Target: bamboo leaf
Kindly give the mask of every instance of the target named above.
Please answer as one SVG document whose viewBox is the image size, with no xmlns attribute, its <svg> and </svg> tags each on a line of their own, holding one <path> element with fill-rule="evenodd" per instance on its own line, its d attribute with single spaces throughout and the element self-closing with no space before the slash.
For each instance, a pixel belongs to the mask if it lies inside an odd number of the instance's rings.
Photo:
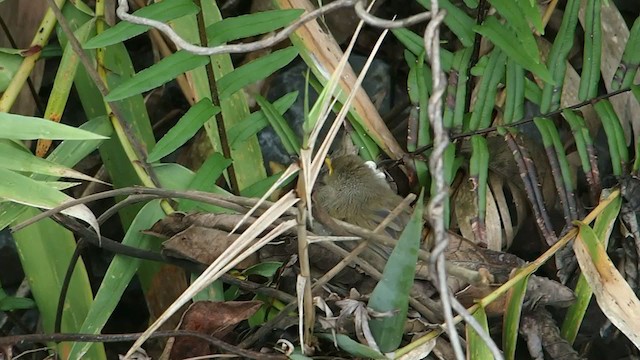
<svg viewBox="0 0 640 360">
<path fill-rule="evenodd" d="M 113 89 L 110 92 L 105 98 L 106 101 L 115 101 L 124 99 L 139 94 L 157 87 L 174 79 L 179 75 L 193 69 L 206 65 L 209 61 L 209 57 L 195 55 L 181 50 L 161 60 L 157 63 L 148 68 L 141 71 L 130 78 L 125 80 Z"/>
</svg>

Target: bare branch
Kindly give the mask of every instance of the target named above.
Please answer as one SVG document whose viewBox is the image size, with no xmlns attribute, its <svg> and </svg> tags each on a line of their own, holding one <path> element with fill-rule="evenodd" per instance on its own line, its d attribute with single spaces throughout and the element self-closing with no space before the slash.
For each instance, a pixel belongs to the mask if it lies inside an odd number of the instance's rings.
<svg viewBox="0 0 640 360">
<path fill-rule="evenodd" d="M 357 15 L 366 23 L 372 26 L 384 28 L 397 28 L 409 26 L 431 18 L 431 12 L 424 12 L 404 19 L 396 20 L 388 20 L 379 18 L 372 15 L 368 14 L 364 8 L 364 0 L 338 0 L 319 8 L 300 17 L 297 21 L 270 37 L 260 40 L 241 44 L 223 45 L 212 47 L 194 45 L 188 42 L 181 37 L 168 25 L 162 22 L 129 14 L 129 6 L 127 0 L 118 0 L 118 6 L 116 13 L 121 20 L 136 24 L 148 26 L 156 29 L 164 34 L 173 41 L 177 47 L 194 54 L 201 55 L 213 55 L 229 53 L 247 53 L 271 47 L 280 42 L 288 38 L 297 28 L 314 19 L 335 10 L 346 7 L 354 7 Z"/>
</svg>

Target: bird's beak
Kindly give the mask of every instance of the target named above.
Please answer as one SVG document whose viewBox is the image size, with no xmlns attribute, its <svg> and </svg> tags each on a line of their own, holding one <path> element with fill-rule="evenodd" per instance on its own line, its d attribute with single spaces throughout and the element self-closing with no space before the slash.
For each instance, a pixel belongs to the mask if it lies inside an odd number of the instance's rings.
<svg viewBox="0 0 640 360">
<path fill-rule="evenodd" d="M 333 171 L 332 162 L 331 164 L 331 159 L 328 157 L 326 157 L 324 161 L 328 169 L 329 175 L 332 175 Z"/>
</svg>

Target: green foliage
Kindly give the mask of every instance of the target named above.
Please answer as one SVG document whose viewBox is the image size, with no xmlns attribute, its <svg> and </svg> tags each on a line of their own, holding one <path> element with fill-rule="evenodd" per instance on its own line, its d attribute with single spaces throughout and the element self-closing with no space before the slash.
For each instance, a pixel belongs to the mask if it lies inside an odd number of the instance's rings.
<svg viewBox="0 0 640 360">
<path fill-rule="evenodd" d="M 402 340 L 408 307 L 408 300 L 414 279 L 423 224 L 423 194 L 417 201 L 416 207 L 410 221 L 402 233 L 384 269 L 383 276 L 371 294 L 368 305 L 373 310 L 384 315 L 372 319 L 370 325 L 372 333 L 380 349 L 384 353 L 397 349 Z"/>
<path fill-rule="evenodd" d="M 55 182 L 62 177 L 93 181 L 97 180 L 71 168 L 97 149 L 115 189 L 133 185 L 157 186 L 170 189 L 189 189 L 221 194 L 233 193 L 261 197 L 280 177 L 266 175 L 256 134 L 267 126 L 273 127 L 290 155 L 299 154 L 329 92 L 322 92 L 318 104 L 308 104 L 304 139 L 300 141 L 283 116 L 300 94 L 290 93 L 273 102 L 255 95 L 259 109 L 251 112 L 244 89 L 262 81 L 301 56 L 318 76 L 308 82 L 323 87 L 329 80 L 318 75 L 325 70 L 301 40 L 292 36 L 292 45 L 267 54 L 235 68 L 230 55 L 199 56 L 180 50 L 135 74 L 130 55 L 121 42 L 147 32 L 149 27 L 122 22 L 109 29 L 103 20 L 104 8 L 90 9 L 81 0 L 64 5 L 64 14 L 110 92 L 103 98 L 60 29 L 58 35 L 63 54 L 44 118 L 0 113 L 0 193 L 0 229 L 38 214 L 36 208 L 52 208 L 72 199 L 60 189 L 74 184 Z M 546 55 L 537 37 L 546 32 L 542 14 L 533 0 L 488 0 L 493 9 L 480 24 L 475 21 L 478 1 L 468 0 L 463 3 L 440 0 L 440 7 L 448 11 L 443 23 L 454 41 L 442 45 L 440 61 L 448 77 L 444 106 L 444 125 L 451 134 L 488 131 L 493 126 L 509 126 L 527 117 L 526 101 L 539 106 L 541 116 L 533 120 L 551 162 L 557 165 L 555 182 L 565 209 L 570 209 L 577 183 L 567 144 L 574 142 L 582 173 L 596 177 L 594 120 L 574 109 L 565 109 L 570 94 L 564 94 L 572 49 L 580 45 L 583 57 L 575 99 L 588 102 L 598 96 L 601 83 L 610 91 L 632 87 L 634 97 L 627 100 L 640 102 L 640 91 L 633 83 L 640 61 L 640 19 L 635 20 L 613 79 L 603 76 L 604 34 L 601 0 L 586 1 L 583 23 L 579 22 L 580 0 L 567 0 L 561 24 Z M 201 10 L 190 0 L 159 1 L 134 13 L 167 23 L 194 45 L 201 42 L 195 15 L 203 15 L 206 43 L 212 46 L 270 33 L 287 26 L 302 16 L 303 10 L 275 10 L 223 19 L 215 2 L 203 1 Z M 24 268 L 46 331 L 53 331 L 55 304 L 75 241 L 71 233 L 47 219 L 14 234 Z M 382 280 L 370 296 L 369 307 L 392 315 L 373 319 L 370 326 L 382 352 L 395 351 L 401 345 L 422 225 L 422 208 L 420 204 L 386 265 Z M 151 285 L 149 278 L 157 268 L 139 260 L 115 256 L 94 300 L 82 260 L 76 265 L 62 319 L 63 331 L 99 333 L 119 302 L 123 292 L 137 273 L 146 291 Z M 404 59 L 408 66 L 408 94 L 413 108 L 407 151 L 429 148 L 433 140 L 428 115 L 432 84 L 432 74 L 422 35 L 403 28 L 391 30 L 404 49 Z M 603 127 L 614 175 L 621 176 L 640 168 L 640 138 L 615 102 L 604 98 L 592 104 L 597 116 L 595 125 Z M 156 140 L 143 95 L 185 74 L 192 93 L 192 106 L 165 135 Z M 125 244 L 157 250 L 158 244 L 140 233 L 173 209 L 168 202 L 155 201 L 144 205 L 129 206 L 119 211 Z M 473 194 L 481 225 L 486 219 L 489 176 L 491 150 L 482 134 L 469 134 L 471 149 L 467 176 L 476 181 Z M 526 278 L 513 286 L 504 321 L 503 349 L 507 358 L 514 357 L 522 301 L 526 287 Z M 171 161 L 168 156 L 197 136 L 200 131 L 211 150 L 195 172 Z M 576 287 L 578 302 L 570 308 L 562 329 L 562 336 L 574 341 L 592 292 L 583 278 Z M 366 158 L 375 159 L 385 146 L 352 108 L 354 141 Z M 73 85 L 77 90 L 86 119 L 92 119 L 78 128 L 46 120 L 62 117 Z M 1 50 L 0 90 L 10 89 L 12 79 L 22 76 L 18 52 Z M 594 233 L 599 241 L 607 240 L 621 207 L 617 201 L 597 219 Z M 383 359 L 381 354 L 340 333 L 335 339 L 339 347 L 354 356 Z M 47 158 L 38 158 L 26 150 L 19 141 L 33 139 L 63 140 Z M 449 145 L 444 156 L 445 180 L 451 185 L 463 163 L 455 145 Z M 71 358 L 106 358 L 102 346 L 77 343 L 71 348 Z M 420 188 L 430 187 L 433 175 L 423 158 L 411 159 Z M 178 200 L 176 210 L 222 213 L 230 210 L 189 200 Z M 83 204 L 62 212 L 83 220 L 99 232 L 96 216 Z M 33 301 L 8 297 L 0 288 L 0 310 L 11 310 L 32 307 Z M 488 357 L 485 345 L 469 330 L 469 357 Z M 280 264 L 266 264 L 251 271 L 271 278 Z M 218 284 L 200 297 L 222 299 L 222 287 Z M 481 37 L 489 46 L 478 60 L 474 45 Z M 559 110 L 566 123 L 552 122 L 548 112 Z M 251 320 L 253 326 L 268 318 L 264 309 Z M 583 41 L 575 41 L 579 23 L 586 34 Z M 450 223 L 450 201 L 445 201 L 445 223 Z M 487 327 L 485 314 L 480 310 L 474 314 Z M 568 124 L 571 141 L 561 131 Z M 429 0 L 416 0 L 428 10 Z M 334 340 L 328 334 L 319 337 Z"/>
</svg>

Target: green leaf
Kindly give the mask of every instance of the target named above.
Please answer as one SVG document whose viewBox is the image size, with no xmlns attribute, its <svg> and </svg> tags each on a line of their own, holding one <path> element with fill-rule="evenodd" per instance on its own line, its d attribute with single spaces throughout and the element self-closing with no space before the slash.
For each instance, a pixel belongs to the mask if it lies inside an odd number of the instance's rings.
<svg viewBox="0 0 640 360">
<path fill-rule="evenodd" d="M 298 50 L 294 47 L 289 47 L 274 52 L 268 55 L 262 57 L 242 66 L 223 76 L 217 83 L 219 91 L 219 96 L 221 100 L 230 96 L 244 87 L 257 81 L 264 79 L 276 71 L 285 66 L 295 59 L 298 55 Z"/>
<path fill-rule="evenodd" d="M 484 341 L 471 326 L 467 324 L 466 326 L 468 354 L 468 359 L 481 360 L 493 360 L 493 356 L 487 345 Z M 488 323 L 486 314 L 483 307 L 479 307 L 473 314 L 473 316 L 484 330 L 486 334 L 489 334 Z"/>
<path fill-rule="evenodd" d="M 507 295 L 505 315 L 503 322 L 503 346 L 505 358 L 507 360 L 514 360 L 520 322 L 523 300 L 526 293 L 529 276 L 527 276 L 516 283 Z"/>
<path fill-rule="evenodd" d="M 67 44 L 64 48 L 62 56 L 59 63 L 51 92 L 47 101 L 47 105 L 43 117 L 47 119 L 54 119 L 61 120 L 64 110 L 67 105 L 80 60 L 78 56 L 71 45 Z M 73 34 L 79 42 L 84 43 L 92 31 L 95 31 L 95 22 L 92 18 L 77 29 Z"/>
<path fill-rule="evenodd" d="M 259 275 L 266 278 L 272 279 L 276 274 L 283 264 L 282 262 L 274 261 L 265 261 L 249 267 L 242 272 L 243 275 Z"/>
<path fill-rule="evenodd" d="M 61 165 L 72 167 L 96 149 L 102 142 L 102 140 L 86 140 L 82 141 L 70 140 L 65 140 L 50 153 L 47 159 Z M 28 208 L 19 204 L 10 202 L 5 202 L 0 205 L 0 229 L 3 229 L 11 223 L 18 216 Z M 110 136 L 112 128 L 106 117 L 91 120 L 81 126 L 82 129 L 101 135 Z M 57 177 L 34 174 L 32 178 L 36 180 L 55 180 Z"/>
<path fill-rule="evenodd" d="M 0 287 L 0 311 L 10 311 L 22 309 L 30 309 L 34 307 L 36 303 L 32 299 L 20 297 L 8 296 L 4 290 Z"/>
<path fill-rule="evenodd" d="M 458 38 L 465 48 L 473 46 L 474 36 L 472 29 L 476 21 L 470 17 L 460 8 L 451 3 L 449 0 L 439 0 L 439 6 L 446 11 L 446 15 L 444 19 L 444 22 L 447 26 Z M 417 0 L 421 5 L 430 10 L 430 0 Z"/>
<path fill-rule="evenodd" d="M 640 17 L 637 17 L 630 31 L 629 38 L 626 44 L 622 58 L 615 74 L 612 80 L 612 90 L 618 90 L 627 87 L 631 87 L 639 66 L 640 64 Z"/>
<path fill-rule="evenodd" d="M 202 301 L 224 301 L 224 283 L 219 279 L 209 285 L 192 297 L 193 302 Z M 196 274 L 192 273 L 190 276 L 190 284 L 197 280 L 200 274 Z"/>
<path fill-rule="evenodd" d="M 181 50 L 165 58 L 148 68 L 141 71 L 130 78 L 125 80 L 112 90 L 105 98 L 106 101 L 115 101 L 124 99 L 144 92 L 164 84 L 176 78 L 177 76 L 186 72 L 205 65 L 209 62 L 209 57 L 196 55 Z"/>
<path fill-rule="evenodd" d="M 530 23 L 539 34 L 544 34 L 544 25 L 540 10 L 535 2 L 530 0 L 515 0 L 516 5 L 520 8 L 523 18 L 529 20 Z"/>
<path fill-rule="evenodd" d="M 406 48 L 416 56 L 418 56 L 424 52 L 424 42 L 423 37 L 407 29 L 403 28 L 399 28 L 397 29 L 393 29 L 391 30 L 394 35 Z M 451 67 L 453 60 L 453 54 L 445 49 L 440 49 L 441 59 L 441 64 L 444 71 L 449 71 Z"/>
<path fill-rule="evenodd" d="M 224 43 L 230 41 L 267 33 L 286 26 L 298 18 L 305 12 L 301 9 L 285 9 L 281 10 L 271 10 L 233 17 L 226 18 L 207 27 L 206 31 L 209 42 L 209 46 L 216 46 Z"/>
<path fill-rule="evenodd" d="M 99 334 L 120 301 L 122 295 L 141 264 L 142 260 L 126 256 L 116 255 L 109 266 L 91 307 L 81 328 L 78 332 L 82 333 Z M 148 229 L 157 221 L 165 216 L 160 207 L 158 200 L 154 200 L 143 207 L 135 218 L 128 230 L 122 242 L 123 244 L 143 250 L 148 250 L 156 241 L 152 236 L 143 234 L 142 231 Z M 91 344 L 78 342 L 72 345 L 70 359 L 82 359 Z"/>
<path fill-rule="evenodd" d="M 266 170 L 264 169 L 262 155 L 256 135 L 246 137 L 246 138 L 231 148 L 231 157 L 234 161 L 234 169 L 236 173 L 237 187 L 234 191 L 240 192 L 249 185 L 266 177 Z M 219 104 L 226 129 L 230 129 L 246 119 L 250 115 L 246 94 L 239 91 L 225 99 L 221 97 Z M 210 90 L 211 89 L 205 67 L 200 67 L 189 73 L 196 98 L 200 99 L 206 97 L 212 98 Z M 230 54 L 221 54 L 210 57 L 216 84 L 225 75 L 231 73 L 234 69 Z M 176 20 L 175 29 L 193 43 L 200 41 L 196 18 L 192 16 Z M 216 1 L 202 1 L 201 6 L 206 27 L 223 20 Z M 205 124 L 208 141 L 216 151 L 221 151 L 222 147 L 217 125 L 214 121 L 210 121 Z"/>
<path fill-rule="evenodd" d="M 55 189 L 48 187 L 42 183 L 4 168 L 0 168 L 0 179 L 3 179 L 0 183 L 0 198 L 21 204 L 39 208 L 50 209 L 58 206 L 73 199 L 69 196 Z M 62 213 L 82 220 L 88 223 L 98 235 L 100 231 L 96 217 L 87 206 L 80 204 L 61 211 Z"/>
<path fill-rule="evenodd" d="M 197 171 L 186 189 L 203 191 L 215 193 L 222 193 L 216 184 L 216 180 L 221 176 L 223 172 L 232 162 L 230 159 L 226 159 L 221 153 L 214 152 L 201 166 Z M 228 213 L 229 210 L 208 204 L 207 204 L 185 199 L 179 199 L 179 209 L 186 212 L 198 209 L 213 213 Z"/>
<path fill-rule="evenodd" d="M 247 117 L 232 128 L 228 129 L 227 133 L 231 148 L 235 148 L 241 144 L 245 140 L 249 137 L 255 134 L 264 128 L 269 125 L 264 112 L 260 110 L 252 113 Z M 293 105 L 297 98 L 299 92 L 295 91 L 287 94 L 277 100 L 272 104 L 279 114 L 282 115 Z"/>
<path fill-rule="evenodd" d="M 503 26 L 511 29 L 512 43 L 514 37 L 522 51 L 524 51 L 525 56 L 531 59 L 537 64 L 541 63 L 540 53 L 538 49 L 537 44 L 529 25 L 528 20 L 521 6 L 514 6 L 514 0 L 490 0 L 490 2 L 500 14 L 507 21 Z M 532 12 L 537 14 L 540 19 L 539 11 Z"/>
<path fill-rule="evenodd" d="M 469 164 L 469 176 L 477 181 L 477 186 L 475 186 L 476 199 L 477 203 L 478 217 L 480 224 L 484 225 L 486 213 L 487 184 L 488 180 L 489 152 L 486 140 L 482 135 L 474 135 L 471 137 L 472 149 L 472 155 Z"/>
<path fill-rule="evenodd" d="M 0 66 L 0 92 L 4 92 L 11 81 L 15 75 L 23 60 L 22 56 L 18 54 L 12 54 L 2 51 L 0 54 L 0 62 L 3 66 Z"/>
<path fill-rule="evenodd" d="M 163 188 L 178 190 L 185 190 L 193 180 L 195 175 L 193 171 L 185 167 L 175 163 L 154 163 L 152 166 L 157 176 L 161 186 Z"/>
<path fill-rule="evenodd" d="M 478 25 L 474 26 L 474 30 L 492 41 L 496 46 L 502 50 L 511 58 L 524 68 L 530 71 L 543 80 L 548 83 L 553 83 L 554 80 L 551 74 L 544 64 L 541 63 L 539 59 L 533 58 L 528 54 L 527 46 L 519 41 L 514 41 L 513 31 L 502 24 L 494 17 L 489 17 L 484 21 L 482 25 Z"/>
<path fill-rule="evenodd" d="M 391 313 L 391 316 L 373 318 L 370 322 L 371 331 L 380 349 L 384 353 L 394 351 L 400 345 L 404 331 L 404 327 L 408 310 L 408 300 L 415 275 L 415 269 L 418 257 L 418 250 L 420 246 L 423 223 L 423 193 L 421 193 L 410 221 L 402 233 L 385 266 L 382 279 L 378 283 L 371 294 L 368 306 L 376 312 L 385 313 Z"/>
<path fill-rule="evenodd" d="M 207 120 L 211 119 L 220 111 L 219 107 L 213 105 L 210 99 L 204 98 L 190 108 L 182 117 L 175 126 L 170 129 L 158 142 L 148 156 L 148 162 L 156 162 L 176 150 L 194 136 Z"/>
<path fill-rule="evenodd" d="M 21 172 L 28 172 L 54 176 L 55 177 L 67 177 L 91 181 L 100 181 L 92 177 L 85 175 L 80 172 L 58 164 L 52 161 L 35 156 L 20 146 L 4 139 L 0 139 L 0 168 Z"/>
<path fill-rule="evenodd" d="M 269 189 L 279 180 L 283 172 L 279 172 L 255 183 L 250 185 L 246 188 L 242 190 L 241 195 L 247 197 L 254 197 L 259 198 L 263 196 L 267 191 Z M 282 182 L 281 188 L 283 188 L 290 184 L 296 178 L 297 174 L 292 174 L 291 176 Z"/>
<path fill-rule="evenodd" d="M 561 328 L 561 336 L 570 343 L 574 343 L 592 297 L 593 292 L 585 277 L 581 274 L 574 290 L 576 296 L 576 300 L 568 309 Z M 603 210 L 597 218 L 594 225 L 593 231 L 598 241 L 606 248 L 612 231 L 620 212 L 622 201 L 619 196 Z"/>
<path fill-rule="evenodd" d="M 495 104 L 498 84 L 502 81 L 505 73 L 506 63 L 506 54 L 499 49 L 495 48 L 488 56 L 488 60 L 481 81 L 477 99 L 468 126 L 469 130 L 474 130 L 483 129 L 489 126 L 493 118 L 492 114 Z"/>
<path fill-rule="evenodd" d="M 81 129 L 40 118 L 7 113 L 0 113 L 0 138 L 8 139 L 23 140 L 49 139 L 54 140 L 87 140 L 106 139 L 106 137 L 89 132 Z"/>
<path fill-rule="evenodd" d="M 76 247 L 75 237 L 72 233 L 50 219 L 47 218 L 13 233 L 14 239 L 25 275 L 29 282 L 33 297 L 37 304 L 43 331 L 47 334 L 53 332 L 57 312 L 58 298 L 64 282 L 64 276 L 69 266 L 70 261 Z M 91 287 L 84 263 L 79 261 L 75 266 L 64 304 L 61 327 L 62 332 L 73 333 L 78 333 L 93 301 Z M 99 360 L 106 359 L 103 344 L 87 344 L 87 358 Z M 16 221 L 21 222 L 41 213 L 35 208 L 25 208 Z M 69 359 L 69 348 L 68 343 L 56 347 L 61 358 Z"/>
<path fill-rule="evenodd" d="M 369 347 L 358 342 L 343 334 L 335 334 L 335 340 L 339 348 L 354 356 L 358 358 L 373 359 L 387 359 L 384 355 L 376 351 Z M 328 341 L 333 342 L 334 340 L 334 334 L 320 333 L 317 336 Z"/>
<path fill-rule="evenodd" d="M 584 41 L 582 69 L 578 94 L 578 100 L 583 101 L 597 97 L 598 87 L 601 75 L 602 28 L 600 15 L 602 6 L 600 0 L 591 0 L 587 2 L 585 13 L 585 22 L 584 26 L 585 30 Z"/>
<path fill-rule="evenodd" d="M 588 174 L 592 172 L 592 168 L 590 159 L 588 149 L 593 146 L 593 142 L 589 133 L 589 130 L 584 119 L 573 110 L 566 109 L 562 111 L 563 116 L 569 124 L 574 137 L 576 146 L 581 162 L 583 173 Z"/>
<path fill-rule="evenodd" d="M 603 125 L 606 135 L 611 159 L 611 163 L 614 175 L 618 176 L 622 175 L 625 165 L 627 164 L 629 155 L 627 149 L 623 130 L 619 119 L 613 108 L 612 104 L 607 100 L 600 100 L 594 106 L 594 108 Z"/>
<path fill-rule="evenodd" d="M 133 168 L 137 159 L 129 157 L 123 146 L 129 146 L 131 138 L 127 139 L 123 132 L 117 132 L 122 138 L 115 136 L 101 144 L 99 151 L 102 160 L 115 188 L 139 185 L 141 184 L 140 174 Z M 136 95 L 118 102 L 123 116 L 122 121 L 126 122 L 130 135 L 136 138 L 145 149 L 151 150 L 155 144 L 155 140 L 146 107 L 142 95 Z M 135 73 L 128 53 L 123 43 L 119 43 L 107 47 L 100 52 L 104 55 L 104 68 L 109 70 L 106 73 L 106 81 L 108 86 L 111 90 Z M 90 119 L 108 115 L 105 108 L 104 99 L 84 69 L 80 67 L 77 72 L 74 81 L 74 85 L 80 98 L 86 116 Z M 63 13 L 73 28 L 93 19 L 70 5 L 63 8 Z M 122 225 L 126 230 L 143 204 L 135 204 L 119 210 L 119 215 Z M 67 39 L 62 32 L 58 30 L 58 36 L 63 46 L 67 44 Z M 85 52 L 93 59 L 95 55 L 93 50 Z"/>
<path fill-rule="evenodd" d="M 197 13 L 199 9 L 194 5 L 192 0 L 172 0 L 153 3 L 134 12 L 133 15 L 147 18 L 163 22 L 175 19 L 188 15 L 192 15 Z M 113 27 L 101 33 L 89 40 L 84 45 L 84 49 L 91 49 L 100 48 L 119 43 L 143 33 L 149 29 L 149 26 L 135 24 L 124 21 L 117 24 Z"/>
<path fill-rule="evenodd" d="M 452 68 L 450 77 L 456 75 L 457 81 L 449 81 L 447 90 L 448 98 L 454 97 L 455 101 L 453 103 L 449 101 L 445 101 L 445 109 L 443 117 L 444 126 L 453 130 L 453 132 L 461 132 L 462 130 L 465 107 L 468 77 L 467 75 L 469 70 L 470 60 L 473 50 L 472 48 L 466 48 L 456 52 L 454 55 Z"/>
<path fill-rule="evenodd" d="M 301 147 L 296 135 L 289 125 L 287 121 L 277 110 L 273 105 L 260 95 L 255 95 L 256 101 L 260 106 L 268 121 L 280 139 L 287 153 L 291 155 L 297 154 Z"/>
<path fill-rule="evenodd" d="M 562 22 L 559 31 L 555 38 L 547 60 L 548 68 L 551 74 L 552 80 L 551 82 L 545 80 L 545 84 L 540 104 L 540 112 L 544 114 L 557 109 L 560 105 L 560 97 L 566 71 L 567 61 L 569 54 L 573 45 L 578 18 L 578 14 L 581 1 L 577 0 L 568 0 L 565 9 Z"/>
<path fill-rule="evenodd" d="M 417 119 L 410 122 L 409 131 L 413 134 L 410 138 L 407 144 L 407 150 L 414 151 L 420 147 L 431 143 L 430 130 L 430 126 L 427 115 L 428 113 L 428 101 L 431 90 L 431 72 L 425 65 L 423 52 L 417 58 L 413 58 L 410 52 L 405 51 L 405 57 L 410 68 L 407 84 L 409 91 L 409 96 L 411 102 L 417 110 Z M 429 171 L 428 166 L 425 161 L 415 160 L 414 164 L 419 182 L 423 186 L 427 185 Z"/>
<path fill-rule="evenodd" d="M 505 102 L 503 120 L 506 125 L 521 119 L 524 115 L 525 82 L 525 74 L 523 68 L 512 59 L 507 59 L 506 76 L 506 98 Z"/>
</svg>

